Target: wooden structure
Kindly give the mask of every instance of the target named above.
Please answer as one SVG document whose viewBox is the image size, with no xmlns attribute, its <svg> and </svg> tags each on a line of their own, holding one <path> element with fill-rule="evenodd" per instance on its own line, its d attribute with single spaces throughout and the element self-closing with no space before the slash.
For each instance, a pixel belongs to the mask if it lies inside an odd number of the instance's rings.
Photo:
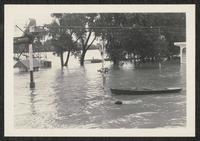
<svg viewBox="0 0 200 141">
<path fill-rule="evenodd" d="M 34 71 L 38 71 L 40 67 L 41 68 L 49 68 L 53 65 L 51 65 L 51 61 L 42 60 L 34 59 L 33 60 L 33 69 Z M 25 60 L 18 60 L 16 64 L 15 63 L 14 68 L 19 68 L 21 72 L 22 71 L 28 71 L 26 72 L 30 71 L 30 67 L 29 60 L 27 59 Z"/>
<path fill-rule="evenodd" d="M 180 60 L 180 64 L 184 63 L 183 62 L 183 56 L 182 52 L 183 54 L 183 49 L 187 48 L 186 47 L 186 42 L 175 42 L 174 45 L 178 46 L 180 49 L 180 55 L 179 53 Z"/>
<path fill-rule="evenodd" d="M 30 63 L 28 62 L 31 62 L 27 59 L 25 60 L 21 60 L 17 61 L 17 62 L 14 66 L 14 68 L 18 68 L 22 71 L 30 71 Z M 40 65 L 40 61 L 36 59 L 33 59 L 33 70 L 35 71 L 39 70 Z"/>
</svg>

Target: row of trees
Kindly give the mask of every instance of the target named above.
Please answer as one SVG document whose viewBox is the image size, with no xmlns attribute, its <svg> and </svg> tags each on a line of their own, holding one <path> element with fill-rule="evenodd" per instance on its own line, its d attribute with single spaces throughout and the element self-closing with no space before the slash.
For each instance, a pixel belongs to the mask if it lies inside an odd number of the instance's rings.
<svg viewBox="0 0 200 141">
<path fill-rule="evenodd" d="M 119 61 L 130 59 L 136 60 L 136 56 L 141 63 L 148 60 L 153 61 L 160 61 L 160 59 L 168 57 L 178 53 L 177 47 L 174 47 L 174 42 L 185 41 L 185 13 L 153 13 L 149 14 L 145 13 L 80 13 L 76 14 L 68 13 L 55 13 L 51 15 L 56 19 L 50 25 L 46 25 L 49 31 L 48 34 L 51 38 L 50 40 L 55 49 L 55 52 L 60 56 L 61 60 L 61 66 L 67 66 L 69 59 L 70 55 L 79 56 L 80 61 L 80 65 L 84 65 L 84 61 L 85 55 L 87 51 L 97 39 L 105 41 L 106 45 L 106 51 L 109 58 L 113 61 L 114 65 L 119 65 Z M 68 51 L 66 61 L 63 60 L 63 52 Z"/>
</svg>

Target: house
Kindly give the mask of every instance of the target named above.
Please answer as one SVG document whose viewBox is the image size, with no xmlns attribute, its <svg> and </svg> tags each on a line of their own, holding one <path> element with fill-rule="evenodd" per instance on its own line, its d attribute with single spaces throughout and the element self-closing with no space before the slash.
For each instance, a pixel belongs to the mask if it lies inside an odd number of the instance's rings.
<svg viewBox="0 0 200 141">
<path fill-rule="evenodd" d="M 24 60 L 20 60 L 18 61 L 17 62 L 14 66 L 14 68 L 18 68 L 22 71 L 29 71 L 30 68 L 29 61 L 28 59 Z M 36 59 L 34 59 L 33 62 L 33 67 L 34 71 L 38 71 L 40 66 L 40 61 Z"/>
</svg>

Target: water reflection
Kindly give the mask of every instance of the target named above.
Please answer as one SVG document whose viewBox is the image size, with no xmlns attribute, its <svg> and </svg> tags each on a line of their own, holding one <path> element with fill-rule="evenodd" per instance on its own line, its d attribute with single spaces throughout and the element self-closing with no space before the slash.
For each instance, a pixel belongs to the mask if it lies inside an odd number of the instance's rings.
<svg viewBox="0 0 200 141">
<path fill-rule="evenodd" d="M 14 87 L 15 95 L 14 99 L 15 105 L 15 127 L 18 128 L 147 128 L 186 126 L 186 92 L 185 88 L 186 84 L 186 69 L 184 63 L 182 66 L 172 65 L 162 66 L 162 70 L 156 69 L 135 69 L 133 65 L 129 64 L 124 64 L 124 66 L 117 69 L 113 68 L 111 63 L 107 62 L 105 65 L 110 69 L 106 79 L 105 87 L 104 88 L 101 74 L 97 70 L 101 68 L 101 64 L 97 63 L 97 64 L 86 63 L 84 67 L 80 67 L 78 60 L 70 58 L 71 62 L 67 68 L 61 69 L 59 65 L 59 58 L 56 57 L 49 54 L 49 58 L 52 58 L 53 67 L 50 69 L 44 69 L 34 74 L 37 89 L 30 91 L 29 86 L 29 73 L 21 73 L 15 72 L 14 77 Z M 178 94 L 155 95 L 139 96 L 115 95 L 110 92 L 110 87 L 115 88 L 145 87 L 152 88 L 177 87 L 182 87 L 183 91 Z M 121 100 L 125 104 L 121 105 L 116 105 L 113 103 L 117 100 Z"/>
<path fill-rule="evenodd" d="M 30 107 L 32 115 L 36 115 L 37 114 L 35 106 L 35 97 L 34 90 L 31 90 L 30 97 L 30 103 L 31 103 Z"/>
</svg>

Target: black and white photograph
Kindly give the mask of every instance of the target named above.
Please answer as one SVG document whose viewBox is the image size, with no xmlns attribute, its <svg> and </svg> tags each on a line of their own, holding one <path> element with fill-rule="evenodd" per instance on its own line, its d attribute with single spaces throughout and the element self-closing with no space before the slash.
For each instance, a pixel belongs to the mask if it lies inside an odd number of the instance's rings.
<svg viewBox="0 0 200 141">
<path fill-rule="evenodd" d="M 32 136 L 74 136 L 152 136 L 195 136 L 195 68 L 195 26 L 194 11 L 195 7 L 191 5 L 139 5 L 51 5 L 5 5 L 5 94 L 5 133 L 9 136 L 17 135 Z"/>
</svg>

